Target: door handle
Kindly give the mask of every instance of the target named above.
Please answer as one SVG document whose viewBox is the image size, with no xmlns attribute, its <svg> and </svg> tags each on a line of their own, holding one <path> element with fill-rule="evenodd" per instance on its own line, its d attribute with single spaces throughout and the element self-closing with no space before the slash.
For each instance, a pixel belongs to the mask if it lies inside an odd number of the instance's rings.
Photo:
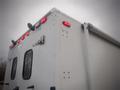
<svg viewBox="0 0 120 90">
<path fill-rule="evenodd" d="M 0 82 L 0 85 L 9 85 L 9 83 Z"/>
<path fill-rule="evenodd" d="M 17 86 L 12 90 L 19 90 L 19 87 Z"/>
<path fill-rule="evenodd" d="M 9 85 L 9 83 L 4 83 L 4 85 Z"/>
<path fill-rule="evenodd" d="M 50 89 L 51 90 L 56 90 L 56 87 L 55 86 L 51 86 Z"/>
<path fill-rule="evenodd" d="M 30 85 L 32 86 L 28 86 L 27 89 L 34 89 L 34 85 Z"/>
</svg>

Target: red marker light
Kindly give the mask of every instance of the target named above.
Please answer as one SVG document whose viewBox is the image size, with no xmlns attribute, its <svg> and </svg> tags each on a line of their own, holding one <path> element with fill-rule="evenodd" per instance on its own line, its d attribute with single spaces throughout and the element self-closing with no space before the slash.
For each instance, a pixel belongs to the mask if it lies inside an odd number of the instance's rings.
<svg viewBox="0 0 120 90">
<path fill-rule="evenodd" d="M 21 39 L 18 39 L 17 43 L 20 44 L 21 43 Z"/>
<path fill-rule="evenodd" d="M 35 24 L 35 28 L 38 28 L 40 25 L 40 23 L 38 22 Z"/>
<path fill-rule="evenodd" d="M 29 36 L 30 32 L 31 31 L 28 31 L 20 37 L 17 41 L 18 46 L 21 42 L 23 40 L 27 37 L 25 36 Z"/>
<path fill-rule="evenodd" d="M 28 31 L 24 34 L 23 35 L 23 36 L 19 39 L 24 40 L 26 36 L 29 36 L 29 31 Z"/>
<path fill-rule="evenodd" d="M 71 24 L 69 22 L 65 21 L 62 22 L 64 26 L 69 27 L 71 27 Z"/>
<path fill-rule="evenodd" d="M 30 32 L 28 30 L 25 34 L 25 36 L 29 36 Z"/>
<path fill-rule="evenodd" d="M 43 17 L 40 21 L 41 24 L 43 24 L 47 21 L 47 17 Z"/>
<path fill-rule="evenodd" d="M 25 35 L 24 34 L 21 38 L 21 40 L 24 40 L 25 39 Z"/>
</svg>

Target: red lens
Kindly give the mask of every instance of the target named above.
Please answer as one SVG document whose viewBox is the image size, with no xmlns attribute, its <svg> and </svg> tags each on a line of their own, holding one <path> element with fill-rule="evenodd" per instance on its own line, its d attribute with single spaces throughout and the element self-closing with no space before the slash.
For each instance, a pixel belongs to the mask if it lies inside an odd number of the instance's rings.
<svg viewBox="0 0 120 90">
<path fill-rule="evenodd" d="M 47 21 L 47 17 L 43 17 L 40 21 L 41 24 L 43 24 Z"/>
<path fill-rule="evenodd" d="M 24 34 L 21 38 L 21 40 L 24 40 L 25 39 L 25 35 Z"/>
<path fill-rule="evenodd" d="M 29 36 L 30 32 L 28 30 L 25 34 L 25 36 Z"/>
<path fill-rule="evenodd" d="M 40 25 L 40 23 L 38 22 L 35 24 L 35 28 L 38 28 Z"/>
<path fill-rule="evenodd" d="M 71 24 L 69 22 L 65 21 L 63 21 L 63 25 L 67 27 L 71 27 Z"/>
<path fill-rule="evenodd" d="M 21 39 L 18 39 L 17 43 L 20 44 L 21 43 Z"/>
</svg>

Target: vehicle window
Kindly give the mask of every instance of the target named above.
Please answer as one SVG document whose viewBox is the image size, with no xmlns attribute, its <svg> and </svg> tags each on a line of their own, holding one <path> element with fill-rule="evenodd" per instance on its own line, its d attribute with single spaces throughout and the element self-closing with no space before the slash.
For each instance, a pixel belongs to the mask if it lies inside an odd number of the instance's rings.
<svg viewBox="0 0 120 90">
<path fill-rule="evenodd" d="M 16 56 L 13 60 L 12 65 L 11 76 L 11 80 L 14 80 L 16 75 L 17 65 L 17 58 Z"/>
<path fill-rule="evenodd" d="M 24 56 L 23 69 L 23 79 L 26 80 L 30 79 L 32 71 L 32 67 L 33 55 L 33 50 L 31 49 L 27 51 L 26 51 Z"/>
</svg>

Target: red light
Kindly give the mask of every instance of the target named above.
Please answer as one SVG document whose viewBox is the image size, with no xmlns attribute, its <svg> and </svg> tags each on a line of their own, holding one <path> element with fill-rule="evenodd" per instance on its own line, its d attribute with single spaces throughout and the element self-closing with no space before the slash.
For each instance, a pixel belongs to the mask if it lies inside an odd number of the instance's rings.
<svg viewBox="0 0 120 90">
<path fill-rule="evenodd" d="M 67 27 L 71 27 L 71 24 L 69 22 L 65 21 L 63 21 L 63 25 Z"/>
<path fill-rule="evenodd" d="M 18 46 L 21 42 L 23 40 L 27 37 L 25 36 L 29 36 L 30 32 L 31 31 L 28 31 L 20 37 L 17 41 Z"/>
<path fill-rule="evenodd" d="M 23 36 L 19 39 L 24 40 L 26 36 L 29 36 L 29 31 L 28 31 L 24 34 L 23 35 Z"/>
<path fill-rule="evenodd" d="M 40 25 L 40 23 L 38 22 L 35 24 L 35 28 L 38 28 Z"/>
<path fill-rule="evenodd" d="M 21 39 L 18 39 L 17 43 L 20 44 L 21 43 Z"/>
<path fill-rule="evenodd" d="M 29 36 L 30 32 L 28 30 L 25 34 L 25 36 Z"/>
<path fill-rule="evenodd" d="M 43 17 L 40 21 L 41 24 L 43 24 L 47 21 L 47 17 Z"/>
<path fill-rule="evenodd" d="M 25 39 L 25 35 L 24 34 L 21 38 L 21 40 L 24 40 Z"/>
</svg>

